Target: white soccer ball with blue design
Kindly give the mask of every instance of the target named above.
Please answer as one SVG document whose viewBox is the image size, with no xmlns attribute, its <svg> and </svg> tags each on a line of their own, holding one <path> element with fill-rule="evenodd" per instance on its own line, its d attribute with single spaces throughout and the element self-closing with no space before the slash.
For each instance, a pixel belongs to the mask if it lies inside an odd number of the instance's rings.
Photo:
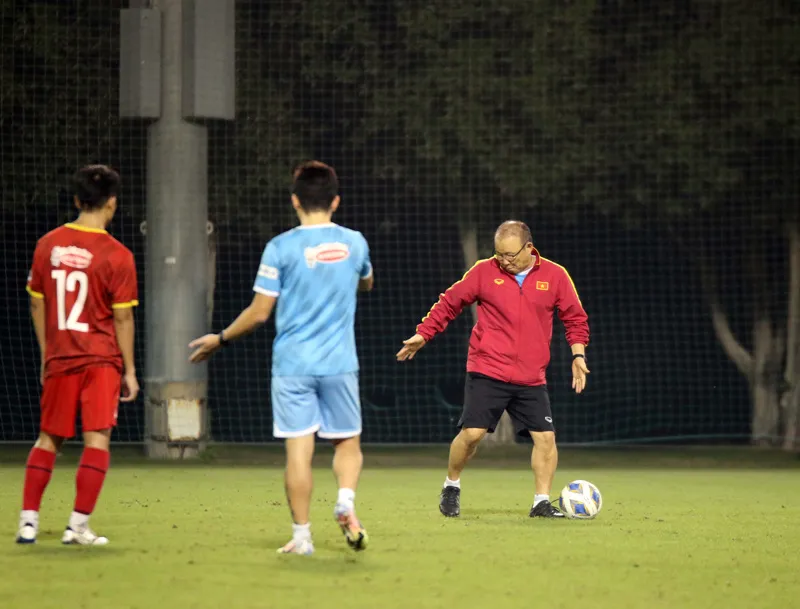
<svg viewBox="0 0 800 609">
<path fill-rule="evenodd" d="M 566 485 L 562 491 L 559 500 L 559 507 L 566 517 L 573 519 L 591 519 L 595 518 L 602 508 L 602 496 L 596 485 L 584 480 L 575 480 Z"/>
</svg>

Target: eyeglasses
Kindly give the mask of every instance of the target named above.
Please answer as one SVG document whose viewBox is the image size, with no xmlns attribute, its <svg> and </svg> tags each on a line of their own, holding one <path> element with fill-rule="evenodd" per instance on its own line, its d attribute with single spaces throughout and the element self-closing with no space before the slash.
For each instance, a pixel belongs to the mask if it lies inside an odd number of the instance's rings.
<svg viewBox="0 0 800 609">
<path fill-rule="evenodd" d="M 511 262 L 527 247 L 528 243 L 526 243 L 515 253 L 511 254 L 507 253 L 502 254 L 495 251 L 494 256 L 498 259 L 502 259 Z"/>
</svg>

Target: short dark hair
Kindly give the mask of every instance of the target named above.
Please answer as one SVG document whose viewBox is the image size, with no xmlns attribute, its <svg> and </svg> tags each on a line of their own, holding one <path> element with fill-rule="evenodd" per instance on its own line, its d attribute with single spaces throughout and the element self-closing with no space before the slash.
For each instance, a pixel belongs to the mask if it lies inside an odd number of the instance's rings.
<svg viewBox="0 0 800 609">
<path fill-rule="evenodd" d="M 328 211 L 339 192 L 339 183 L 337 175 L 333 168 L 326 164 L 319 161 L 307 161 L 296 166 L 293 172 L 293 187 L 292 192 L 299 199 L 302 209 L 307 212 L 318 211 Z"/>
<path fill-rule="evenodd" d="M 495 239 L 500 239 L 512 236 L 518 237 L 523 244 L 532 243 L 532 234 L 528 225 L 521 221 L 514 220 L 510 220 L 501 224 L 498 228 L 495 234 Z"/>
<path fill-rule="evenodd" d="M 74 193 L 82 208 L 89 211 L 98 209 L 104 206 L 109 199 L 117 195 L 120 183 L 120 177 L 118 173 L 105 165 L 89 165 L 81 168 L 73 176 Z"/>
</svg>

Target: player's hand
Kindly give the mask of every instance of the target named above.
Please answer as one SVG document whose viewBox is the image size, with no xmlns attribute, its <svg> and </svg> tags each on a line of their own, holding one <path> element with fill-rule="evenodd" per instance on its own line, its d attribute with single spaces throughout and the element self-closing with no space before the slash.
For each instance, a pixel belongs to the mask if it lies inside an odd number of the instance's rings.
<svg viewBox="0 0 800 609">
<path fill-rule="evenodd" d="M 397 361 L 404 361 L 413 359 L 415 355 L 426 343 L 424 337 L 419 334 L 415 334 L 414 336 L 404 341 L 403 344 L 404 345 L 396 355 Z"/>
<path fill-rule="evenodd" d="M 573 374 L 572 387 L 578 395 L 585 389 L 587 381 L 587 376 L 590 372 L 587 366 L 584 358 L 575 358 L 572 363 L 572 376 Z"/>
<path fill-rule="evenodd" d="M 193 363 L 197 363 L 208 360 L 220 347 L 220 339 L 218 334 L 208 334 L 192 341 L 189 345 L 189 348 L 194 350 L 189 359 Z"/>
<path fill-rule="evenodd" d="M 120 402 L 133 402 L 136 398 L 140 390 L 139 384 L 135 372 L 126 373 L 123 376 L 122 384 L 123 388 L 123 393 Z"/>
</svg>

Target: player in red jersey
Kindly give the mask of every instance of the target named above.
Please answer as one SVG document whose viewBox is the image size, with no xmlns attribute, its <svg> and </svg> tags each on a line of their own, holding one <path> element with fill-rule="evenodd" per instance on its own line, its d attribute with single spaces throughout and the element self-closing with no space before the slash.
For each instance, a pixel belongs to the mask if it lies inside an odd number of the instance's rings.
<svg viewBox="0 0 800 609">
<path fill-rule="evenodd" d="M 22 508 L 17 543 L 35 543 L 38 528 L 41 499 L 51 476 L 57 453 L 65 440 L 74 436 L 76 415 L 80 412 L 83 430 L 84 447 L 76 477 L 76 497 L 72 514 L 62 539 L 64 544 L 103 545 L 109 541 L 94 534 L 88 525 L 89 515 L 93 512 L 109 466 L 109 448 L 112 429 L 116 424 L 119 401 L 134 401 L 139 391 L 134 362 L 134 322 L 132 308 L 138 304 L 136 270 L 132 253 L 105 231 L 117 208 L 118 174 L 106 166 L 92 165 L 80 169 L 74 176 L 75 204 L 80 213 L 76 221 L 57 228 L 41 238 L 36 247 L 27 284 L 34 327 L 41 354 L 41 378 L 42 386 L 40 435 L 27 460 Z"/>
</svg>

